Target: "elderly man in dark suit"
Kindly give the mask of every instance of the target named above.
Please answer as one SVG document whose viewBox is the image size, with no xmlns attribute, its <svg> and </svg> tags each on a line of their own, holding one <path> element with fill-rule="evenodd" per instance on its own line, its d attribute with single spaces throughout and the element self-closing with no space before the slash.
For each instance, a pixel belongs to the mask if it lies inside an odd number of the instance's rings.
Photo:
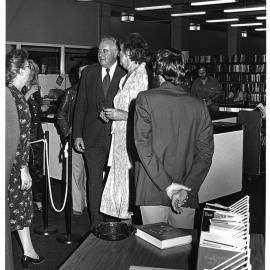
<svg viewBox="0 0 270 270">
<path fill-rule="evenodd" d="M 117 40 L 112 37 L 103 37 L 100 42 L 98 52 L 98 59 L 99 63 L 91 65 L 85 68 L 82 74 L 74 113 L 73 132 L 74 144 L 76 151 L 83 152 L 86 161 L 88 176 L 88 205 L 91 221 L 91 229 L 104 219 L 102 215 L 99 211 L 100 202 L 103 189 L 103 172 L 109 151 L 111 138 L 110 134 L 111 128 L 111 123 L 106 117 L 103 108 L 113 108 L 113 99 L 117 92 L 120 79 L 126 74 L 117 64 L 118 51 Z"/>
<path fill-rule="evenodd" d="M 190 96 L 182 86 L 185 77 L 184 58 L 167 50 L 160 50 L 157 55 L 155 71 L 162 83 L 159 88 L 141 92 L 137 95 L 134 129 L 135 143 L 140 159 L 135 168 L 136 204 L 140 206 L 142 218 L 144 224 L 159 222 L 166 222 L 175 227 L 193 228 L 194 223 L 195 209 L 198 205 L 198 191 L 210 168 L 214 149 L 212 125 L 208 110 L 204 102 L 194 97 Z"/>
</svg>

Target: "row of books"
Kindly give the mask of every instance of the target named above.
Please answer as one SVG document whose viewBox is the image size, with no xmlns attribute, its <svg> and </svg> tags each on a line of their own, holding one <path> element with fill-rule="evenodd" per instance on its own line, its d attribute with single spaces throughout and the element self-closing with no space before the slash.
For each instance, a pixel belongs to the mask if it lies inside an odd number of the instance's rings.
<svg viewBox="0 0 270 270">
<path fill-rule="evenodd" d="M 232 73 L 228 74 L 216 73 L 215 76 L 216 79 L 221 82 L 226 83 L 226 82 L 231 83 L 258 83 L 265 84 L 266 76 L 265 74 L 238 74 Z"/>
<path fill-rule="evenodd" d="M 265 84 L 259 83 L 242 83 L 228 82 L 224 82 L 222 83 L 221 83 L 223 91 L 226 92 L 233 90 L 237 90 L 245 92 L 252 92 L 250 93 L 257 92 L 263 94 L 266 92 L 266 88 Z"/>
<path fill-rule="evenodd" d="M 237 62 L 244 63 L 265 63 L 266 61 L 266 54 L 258 55 L 257 54 L 253 55 L 236 54 L 234 55 L 218 55 L 212 56 L 208 55 L 194 56 L 189 56 L 189 63 L 239 63 Z"/>
<path fill-rule="evenodd" d="M 266 79 L 266 74 L 242 74 L 242 82 L 258 82 L 265 83 Z"/>
<path fill-rule="evenodd" d="M 251 92 L 251 93 L 255 92 L 262 93 L 266 91 L 266 86 L 263 84 L 246 83 L 245 84 L 241 84 L 241 91 L 246 92 Z"/>
<path fill-rule="evenodd" d="M 215 73 L 216 71 L 216 70 L 215 66 L 211 63 L 207 63 L 204 65 L 206 68 L 208 73 Z M 186 66 L 187 69 L 191 72 L 197 71 L 197 70 L 199 66 L 198 64 L 192 64 L 188 63 Z"/>
<path fill-rule="evenodd" d="M 244 93 L 243 98 L 245 102 L 257 103 L 261 102 L 265 104 L 266 102 L 266 94 L 250 93 Z"/>
<path fill-rule="evenodd" d="M 249 64 L 226 64 L 228 65 L 221 64 L 217 64 L 215 67 L 215 72 L 240 72 L 263 73 L 266 71 L 266 67 L 265 64 L 255 64 L 257 65 Z"/>
<path fill-rule="evenodd" d="M 249 196 L 246 196 L 229 207 L 218 204 L 213 204 L 207 203 L 203 211 L 202 223 L 197 265 L 197 270 L 210 269 L 214 270 L 251 269 L 250 258 L 250 253 L 249 216 Z"/>
</svg>

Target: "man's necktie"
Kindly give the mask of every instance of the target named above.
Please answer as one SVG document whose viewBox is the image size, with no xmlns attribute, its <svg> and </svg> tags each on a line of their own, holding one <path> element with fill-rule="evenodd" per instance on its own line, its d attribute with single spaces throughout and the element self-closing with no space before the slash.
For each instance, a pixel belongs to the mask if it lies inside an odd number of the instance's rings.
<svg viewBox="0 0 270 270">
<path fill-rule="evenodd" d="M 102 84 L 103 82 L 103 89 L 105 97 L 106 97 L 107 93 L 110 83 L 111 79 L 110 81 L 110 76 L 109 72 L 110 70 L 108 67 L 106 70 L 106 74 L 104 78 Z"/>
</svg>

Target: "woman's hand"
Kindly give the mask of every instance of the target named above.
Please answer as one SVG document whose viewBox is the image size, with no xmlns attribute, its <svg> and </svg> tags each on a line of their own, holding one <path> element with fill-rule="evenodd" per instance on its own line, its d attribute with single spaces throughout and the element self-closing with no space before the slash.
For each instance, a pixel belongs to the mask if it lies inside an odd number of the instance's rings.
<svg viewBox="0 0 270 270">
<path fill-rule="evenodd" d="M 111 108 L 104 108 L 103 111 L 105 112 L 105 116 L 109 119 L 115 121 L 127 121 L 128 117 L 128 112 L 127 112 L 123 110 Z"/>
<path fill-rule="evenodd" d="M 32 85 L 30 89 L 29 89 L 25 95 L 25 99 L 28 100 L 33 94 L 39 90 L 39 86 L 35 84 L 36 85 Z"/>
<path fill-rule="evenodd" d="M 32 184 L 32 180 L 31 176 L 29 172 L 28 166 L 23 166 L 25 167 L 22 167 L 20 171 L 21 171 L 21 190 L 27 190 L 31 188 Z"/>
</svg>

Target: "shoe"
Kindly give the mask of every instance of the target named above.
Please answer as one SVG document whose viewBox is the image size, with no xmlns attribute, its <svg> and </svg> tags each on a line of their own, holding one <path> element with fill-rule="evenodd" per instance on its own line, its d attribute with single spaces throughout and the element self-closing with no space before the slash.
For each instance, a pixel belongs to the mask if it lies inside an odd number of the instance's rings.
<svg viewBox="0 0 270 270">
<path fill-rule="evenodd" d="M 43 210 L 43 207 L 41 202 L 34 202 L 34 206 L 35 210 L 36 210 L 40 212 L 44 211 Z"/>
<path fill-rule="evenodd" d="M 76 215 L 80 216 L 81 214 L 82 216 L 83 212 L 73 210 L 73 214 Z"/>
<path fill-rule="evenodd" d="M 37 259 L 29 257 L 30 256 L 23 255 L 21 261 L 23 268 L 27 268 L 29 263 L 37 264 L 41 264 L 45 259 L 43 256 L 39 256 L 39 258 Z"/>
</svg>

